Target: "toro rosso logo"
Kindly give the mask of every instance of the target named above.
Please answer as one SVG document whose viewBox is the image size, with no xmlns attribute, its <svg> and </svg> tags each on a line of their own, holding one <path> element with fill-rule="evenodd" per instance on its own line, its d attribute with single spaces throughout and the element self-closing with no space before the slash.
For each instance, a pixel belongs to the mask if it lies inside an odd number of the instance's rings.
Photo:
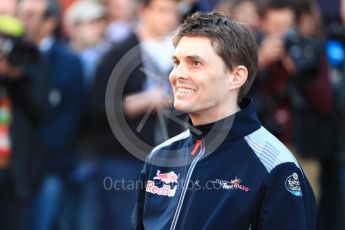
<svg viewBox="0 0 345 230">
<path fill-rule="evenodd" d="M 229 181 L 227 180 L 223 180 L 217 179 L 214 181 L 212 181 L 212 183 L 220 185 L 220 188 L 228 190 L 240 190 L 246 192 L 247 192 L 251 189 L 250 188 L 242 184 L 240 179 L 236 178 Z"/>
<path fill-rule="evenodd" d="M 166 196 L 171 197 L 175 196 L 177 188 L 179 175 L 176 175 L 176 173 L 172 171 L 165 173 L 161 173 L 161 171 L 157 170 L 156 176 L 152 179 L 155 181 L 149 180 L 147 182 L 146 187 L 146 191 L 150 193 L 155 194 L 162 196 Z M 160 187 L 156 185 L 154 181 L 160 182 L 159 181 L 163 182 L 163 186 Z"/>
</svg>

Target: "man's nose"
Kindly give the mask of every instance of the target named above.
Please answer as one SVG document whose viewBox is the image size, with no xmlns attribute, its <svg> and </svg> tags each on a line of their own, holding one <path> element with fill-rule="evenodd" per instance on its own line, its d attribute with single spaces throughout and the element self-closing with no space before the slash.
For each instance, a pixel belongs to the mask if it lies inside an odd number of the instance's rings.
<svg viewBox="0 0 345 230">
<path fill-rule="evenodd" d="M 188 78 L 188 73 L 187 69 L 185 65 L 181 63 L 181 64 L 178 65 L 174 67 L 174 68 L 171 73 L 171 77 L 172 76 L 177 79 L 181 78 L 184 79 Z"/>
</svg>

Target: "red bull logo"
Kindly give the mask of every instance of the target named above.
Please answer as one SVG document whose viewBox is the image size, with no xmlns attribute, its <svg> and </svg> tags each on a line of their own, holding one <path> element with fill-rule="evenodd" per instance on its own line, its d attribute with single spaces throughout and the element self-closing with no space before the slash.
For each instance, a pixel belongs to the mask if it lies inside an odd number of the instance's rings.
<svg viewBox="0 0 345 230">
<path fill-rule="evenodd" d="M 176 193 L 179 175 L 176 175 L 176 173 L 172 171 L 165 173 L 161 173 L 161 171 L 157 170 L 156 176 L 152 179 L 155 180 L 162 181 L 164 184 L 160 187 L 156 185 L 154 181 L 150 180 L 147 181 L 146 187 L 146 191 L 150 193 L 162 196 L 166 196 L 171 197 L 175 196 Z M 175 183 L 176 185 L 171 186 L 171 183 Z"/>
<path fill-rule="evenodd" d="M 166 184 L 174 183 L 178 183 L 178 179 L 179 175 L 176 175 L 175 172 L 171 171 L 167 173 L 161 173 L 160 169 L 159 171 L 158 169 L 156 175 L 153 179 L 155 180 L 159 180 Z"/>
<path fill-rule="evenodd" d="M 171 197 L 175 196 L 177 188 L 177 185 L 176 185 L 172 188 L 171 186 L 166 184 L 161 187 L 156 186 L 154 182 L 150 180 L 148 180 L 146 187 L 146 191 L 150 193 L 155 194 L 162 196 L 166 196 Z"/>
</svg>

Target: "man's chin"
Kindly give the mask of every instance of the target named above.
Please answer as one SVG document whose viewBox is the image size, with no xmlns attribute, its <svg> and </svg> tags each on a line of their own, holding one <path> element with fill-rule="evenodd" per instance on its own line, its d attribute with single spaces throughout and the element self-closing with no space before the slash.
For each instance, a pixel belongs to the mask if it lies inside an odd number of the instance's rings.
<svg viewBox="0 0 345 230">
<path fill-rule="evenodd" d="M 195 106 L 189 105 L 184 105 L 180 103 L 176 103 L 175 101 L 174 106 L 174 108 L 179 111 L 186 113 L 189 113 L 193 111 L 193 107 Z"/>
</svg>

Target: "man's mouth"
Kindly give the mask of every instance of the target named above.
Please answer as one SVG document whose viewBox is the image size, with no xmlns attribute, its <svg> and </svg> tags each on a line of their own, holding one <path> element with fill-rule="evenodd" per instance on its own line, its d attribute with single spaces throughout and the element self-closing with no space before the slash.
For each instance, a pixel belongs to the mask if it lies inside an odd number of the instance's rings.
<svg viewBox="0 0 345 230">
<path fill-rule="evenodd" d="M 187 88 L 178 87 L 177 90 L 178 93 L 189 94 L 196 92 L 195 91 L 195 90 Z"/>
</svg>

